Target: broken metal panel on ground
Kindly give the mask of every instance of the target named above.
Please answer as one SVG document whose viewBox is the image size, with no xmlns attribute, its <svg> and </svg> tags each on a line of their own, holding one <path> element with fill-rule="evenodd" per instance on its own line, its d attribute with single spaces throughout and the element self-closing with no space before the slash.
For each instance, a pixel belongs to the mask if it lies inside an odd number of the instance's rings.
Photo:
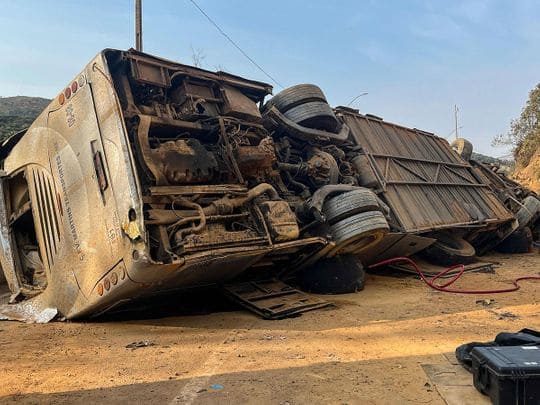
<svg viewBox="0 0 540 405">
<path fill-rule="evenodd" d="M 338 109 L 345 123 L 350 127 L 352 137 L 368 157 L 383 196 L 395 215 L 396 224 L 402 232 L 421 232 L 452 227 L 472 225 L 489 222 L 501 222 L 512 219 L 512 215 L 493 194 L 487 185 L 477 180 L 470 165 L 453 152 L 445 140 L 430 133 L 393 124 L 376 117 L 359 114 L 349 109 Z"/>
<path fill-rule="evenodd" d="M 236 302 L 255 313 L 267 319 L 280 319 L 298 315 L 304 312 L 331 306 L 332 304 L 319 298 L 310 296 L 278 280 L 267 280 L 263 281 L 252 281 L 222 286 L 226 295 Z"/>
</svg>

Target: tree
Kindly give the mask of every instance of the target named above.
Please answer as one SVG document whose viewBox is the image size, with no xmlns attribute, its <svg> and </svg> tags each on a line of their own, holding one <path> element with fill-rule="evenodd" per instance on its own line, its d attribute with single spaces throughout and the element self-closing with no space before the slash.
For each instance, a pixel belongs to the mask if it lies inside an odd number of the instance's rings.
<svg viewBox="0 0 540 405">
<path fill-rule="evenodd" d="M 195 48 L 191 45 L 190 45 L 192 53 L 191 58 L 192 58 L 192 62 L 195 67 L 202 67 L 203 63 L 206 58 L 206 55 L 205 55 L 203 50 L 199 48 Z"/>
<path fill-rule="evenodd" d="M 540 82 L 534 89 L 529 92 L 529 97 L 523 109 L 519 118 L 512 120 L 508 134 L 502 134 L 495 137 L 493 141 L 493 145 L 509 145 L 513 146 L 514 157 L 517 163 L 523 166 L 528 165 L 531 159 L 540 148 Z"/>
</svg>

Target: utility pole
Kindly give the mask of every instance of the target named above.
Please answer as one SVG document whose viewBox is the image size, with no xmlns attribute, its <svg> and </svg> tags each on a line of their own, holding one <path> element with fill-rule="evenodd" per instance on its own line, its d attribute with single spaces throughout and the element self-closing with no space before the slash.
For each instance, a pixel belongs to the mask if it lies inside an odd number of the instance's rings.
<svg viewBox="0 0 540 405">
<path fill-rule="evenodd" d="M 458 112 L 459 110 L 456 104 L 454 107 L 455 129 L 455 138 L 458 139 Z"/>
<path fill-rule="evenodd" d="M 142 0 L 136 0 L 135 5 L 135 36 L 136 50 L 143 52 L 142 37 Z"/>
</svg>

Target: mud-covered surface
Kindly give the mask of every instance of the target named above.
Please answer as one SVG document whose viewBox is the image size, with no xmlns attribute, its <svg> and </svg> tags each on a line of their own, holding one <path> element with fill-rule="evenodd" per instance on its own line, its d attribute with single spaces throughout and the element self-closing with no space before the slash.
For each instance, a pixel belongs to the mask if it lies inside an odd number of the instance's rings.
<svg viewBox="0 0 540 405">
<path fill-rule="evenodd" d="M 446 355 L 462 342 L 492 340 L 499 331 L 515 331 L 525 327 L 540 328 L 540 286 L 538 282 L 524 282 L 519 292 L 484 296 L 447 294 L 433 291 L 415 279 L 368 275 L 366 289 L 361 293 L 330 297 L 337 308 L 307 313 L 298 318 L 275 321 L 265 321 L 221 299 L 215 291 L 193 292 L 180 299 L 158 299 L 150 309 L 139 307 L 96 322 L 55 322 L 47 324 L 0 323 L 0 403 L 124 403 L 131 400 L 140 403 L 327 403 L 445 403 L 440 394 L 445 389 L 436 386 L 424 370 L 451 367 Z M 501 263 L 495 274 L 468 274 L 457 284 L 464 288 L 500 288 L 510 279 L 522 275 L 531 275 L 540 272 L 540 254 L 536 253 L 522 255 L 493 255 L 490 259 Z M 477 395 L 472 388 L 460 387 L 459 392 Z"/>
</svg>

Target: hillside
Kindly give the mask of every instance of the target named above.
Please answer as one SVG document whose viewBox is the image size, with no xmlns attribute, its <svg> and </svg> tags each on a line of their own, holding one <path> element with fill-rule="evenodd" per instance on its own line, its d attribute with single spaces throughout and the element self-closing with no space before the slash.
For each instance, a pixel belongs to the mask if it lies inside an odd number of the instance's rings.
<svg viewBox="0 0 540 405">
<path fill-rule="evenodd" d="M 34 118 L 52 101 L 49 99 L 38 97 L 15 96 L 13 97 L 0 97 L 0 117 L 13 116 Z"/>
<path fill-rule="evenodd" d="M 517 164 L 516 168 L 512 177 L 521 184 L 540 194 L 540 145 L 536 150 L 536 151 L 530 159 L 526 165 Z"/>
<path fill-rule="evenodd" d="M 472 159 L 485 163 L 498 165 L 501 166 L 506 166 L 513 167 L 514 165 L 514 161 L 505 159 L 494 158 L 490 156 L 484 155 L 479 153 L 473 152 L 472 155 Z"/>
<path fill-rule="evenodd" d="M 4 139 L 13 133 L 25 128 L 29 126 L 33 121 L 43 110 L 49 103 L 49 99 L 37 97 L 16 96 L 14 97 L 0 97 L 0 140 Z"/>
</svg>

